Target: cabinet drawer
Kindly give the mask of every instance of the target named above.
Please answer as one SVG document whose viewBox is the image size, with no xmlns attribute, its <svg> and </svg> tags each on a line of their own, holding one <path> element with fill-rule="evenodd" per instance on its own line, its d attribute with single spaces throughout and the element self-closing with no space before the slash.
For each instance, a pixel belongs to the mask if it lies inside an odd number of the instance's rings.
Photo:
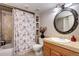
<svg viewBox="0 0 79 59">
<path fill-rule="evenodd" d="M 51 48 L 51 44 L 50 44 L 46 42 L 44 42 L 44 47 L 46 47 Z"/>
</svg>

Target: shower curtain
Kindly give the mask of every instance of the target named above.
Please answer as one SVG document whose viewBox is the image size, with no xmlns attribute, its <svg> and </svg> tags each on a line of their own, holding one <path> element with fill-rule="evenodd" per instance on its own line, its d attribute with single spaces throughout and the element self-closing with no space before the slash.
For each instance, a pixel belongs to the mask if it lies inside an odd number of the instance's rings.
<svg viewBox="0 0 79 59">
<path fill-rule="evenodd" d="M 16 55 L 18 52 L 29 51 L 30 51 L 35 43 L 36 27 L 36 23 L 34 15 L 30 13 L 16 9 L 13 9 L 13 13 L 14 23 L 14 51 Z"/>
</svg>

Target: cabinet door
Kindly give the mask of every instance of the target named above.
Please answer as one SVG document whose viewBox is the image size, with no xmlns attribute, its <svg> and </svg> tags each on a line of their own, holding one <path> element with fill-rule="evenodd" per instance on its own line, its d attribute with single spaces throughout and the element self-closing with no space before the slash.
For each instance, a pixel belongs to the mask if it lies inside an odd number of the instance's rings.
<svg viewBox="0 0 79 59">
<path fill-rule="evenodd" d="M 51 56 L 61 56 L 61 55 L 58 51 L 52 50 L 51 51 Z"/>
<path fill-rule="evenodd" d="M 74 51 L 63 48 L 62 48 L 59 50 L 63 56 L 79 56 L 79 53 L 75 52 Z"/>
<path fill-rule="evenodd" d="M 53 44 L 51 44 L 51 46 L 52 52 L 54 50 L 60 53 L 61 56 L 79 56 L 79 53 L 73 51 L 59 46 L 57 46 Z"/>
<path fill-rule="evenodd" d="M 43 49 L 44 49 L 43 52 L 44 56 L 50 56 L 50 48 L 45 46 Z"/>
</svg>

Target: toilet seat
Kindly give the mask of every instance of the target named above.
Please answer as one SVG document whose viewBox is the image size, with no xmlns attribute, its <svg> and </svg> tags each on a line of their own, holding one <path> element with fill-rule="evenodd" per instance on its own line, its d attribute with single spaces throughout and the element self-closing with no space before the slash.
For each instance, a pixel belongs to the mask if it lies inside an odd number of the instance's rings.
<svg viewBox="0 0 79 59">
<path fill-rule="evenodd" d="M 33 47 L 33 48 L 36 52 L 39 48 L 39 51 L 42 47 L 42 45 L 40 44 L 35 44 Z"/>
<path fill-rule="evenodd" d="M 40 44 L 35 44 L 34 47 L 42 47 L 42 45 Z"/>
</svg>

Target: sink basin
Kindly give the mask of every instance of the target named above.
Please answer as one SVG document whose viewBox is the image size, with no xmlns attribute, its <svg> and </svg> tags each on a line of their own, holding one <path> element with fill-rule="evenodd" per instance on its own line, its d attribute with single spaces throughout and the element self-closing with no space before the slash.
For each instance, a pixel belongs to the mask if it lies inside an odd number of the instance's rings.
<svg viewBox="0 0 79 59">
<path fill-rule="evenodd" d="M 51 40 L 57 42 L 61 42 L 65 43 L 66 42 L 70 42 L 70 40 L 61 38 L 51 38 Z"/>
</svg>

